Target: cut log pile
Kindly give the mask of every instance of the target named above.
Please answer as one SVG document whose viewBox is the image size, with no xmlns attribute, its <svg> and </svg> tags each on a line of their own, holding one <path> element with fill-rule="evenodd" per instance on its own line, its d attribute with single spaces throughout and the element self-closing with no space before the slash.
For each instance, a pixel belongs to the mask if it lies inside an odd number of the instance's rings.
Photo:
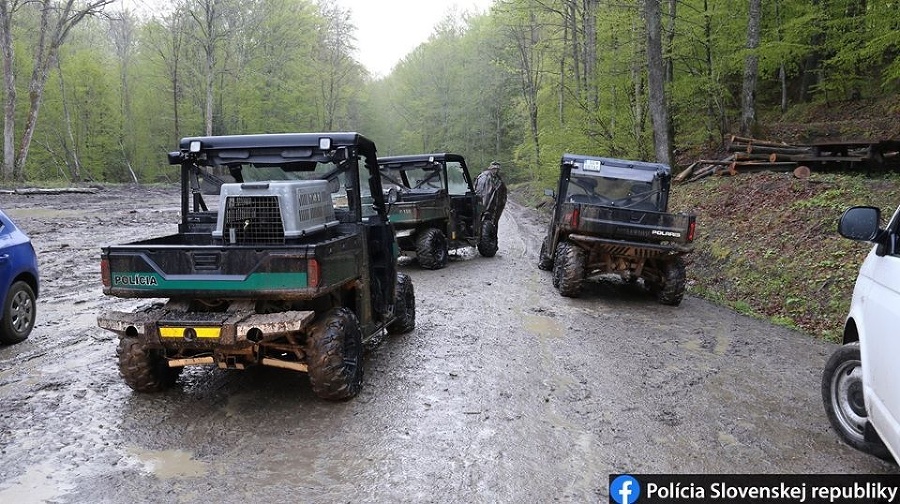
<svg viewBox="0 0 900 504">
<path fill-rule="evenodd" d="M 886 160 L 897 158 L 900 141 L 893 140 L 883 141 L 822 142 L 805 145 L 795 145 L 784 143 L 736 136 L 732 134 L 725 148 L 731 154 L 720 160 L 700 159 L 674 177 L 673 182 L 690 182 L 712 175 L 735 175 L 741 173 L 760 171 L 771 171 L 792 172 L 799 177 L 808 177 L 811 167 L 820 168 L 832 165 L 853 168 L 859 165 L 871 166 L 884 164 Z"/>
</svg>

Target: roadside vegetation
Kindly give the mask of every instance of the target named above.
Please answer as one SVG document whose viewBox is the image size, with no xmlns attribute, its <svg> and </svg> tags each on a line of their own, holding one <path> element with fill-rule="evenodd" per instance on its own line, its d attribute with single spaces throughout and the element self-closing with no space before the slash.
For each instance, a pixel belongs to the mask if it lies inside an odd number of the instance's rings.
<svg viewBox="0 0 900 504">
<path fill-rule="evenodd" d="M 843 211 L 852 205 L 871 205 L 881 208 L 884 219 L 889 219 L 900 200 L 900 175 L 890 174 L 868 176 L 826 173 L 814 173 L 809 179 L 796 179 L 791 174 L 766 172 L 729 177 L 715 177 L 676 187 L 672 194 L 672 209 L 695 211 L 698 215 L 698 233 L 695 252 L 688 266 L 688 293 L 725 305 L 745 314 L 766 318 L 776 323 L 803 331 L 828 340 L 838 341 L 859 266 L 872 246 L 841 238 L 837 232 L 837 222 Z"/>
</svg>

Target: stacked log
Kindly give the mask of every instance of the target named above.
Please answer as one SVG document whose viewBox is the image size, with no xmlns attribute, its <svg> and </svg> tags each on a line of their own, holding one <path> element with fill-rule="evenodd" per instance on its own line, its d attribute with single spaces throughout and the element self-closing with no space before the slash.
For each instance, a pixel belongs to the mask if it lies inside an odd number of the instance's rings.
<svg viewBox="0 0 900 504">
<path fill-rule="evenodd" d="M 736 136 L 732 135 L 727 143 L 727 150 L 730 152 L 743 152 L 747 154 L 783 154 L 787 155 L 794 154 L 811 154 L 813 150 L 809 147 L 792 145 L 781 142 L 768 141 Z"/>
<path fill-rule="evenodd" d="M 745 172 L 765 171 L 794 172 L 798 177 L 809 176 L 810 167 L 826 167 L 835 163 L 852 167 L 858 164 L 869 165 L 875 160 L 882 164 L 896 152 L 889 148 L 895 145 L 897 141 L 866 142 L 862 141 L 846 142 L 827 142 L 814 145 L 793 145 L 782 142 L 770 141 L 732 135 L 726 143 L 726 150 L 731 154 L 720 160 L 700 159 L 673 178 L 674 182 L 691 182 L 710 175 L 734 175 Z M 821 145 L 826 145 L 832 149 L 827 150 Z"/>
</svg>

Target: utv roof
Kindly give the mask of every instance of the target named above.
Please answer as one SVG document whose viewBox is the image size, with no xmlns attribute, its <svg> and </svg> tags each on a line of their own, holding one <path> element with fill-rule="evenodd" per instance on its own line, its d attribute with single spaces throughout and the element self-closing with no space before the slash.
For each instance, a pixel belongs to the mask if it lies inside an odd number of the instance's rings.
<svg viewBox="0 0 900 504">
<path fill-rule="evenodd" d="M 330 146 L 347 146 L 358 145 L 375 149 L 374 143 L 357 132 L 322 132 L 320 133 L 288 133 L 214 136 L 196 137 L 185 137 L 180 140 L 180 151 L 189 153 L 192 143 L 200 142 L 200 151 L 226 149 L 295 147 L 320 148 L 320 140 L 330 139 Z"/>
<path fill-rule="evenodd" d="M 666 175 L 670 174 L 671 170 L 669 166 L 661 163 L 655 163 L 631 160 L 572 154 L 567 153 L 562 156 L 562 163 L 574 164 L 573 169 L 578 170 L 588 175 L 594 174 L 599 175 L 604 171 L 608 171 L 613 173 L 620 172 L 622 168 L 651 172 L 654 174 Z"/>
<path fill-rule="evenodd" d="M 450 153 L 431 153 L 429 154 L 416 154 L 410 155 L 388 156 L 378 158 L 378 163 L 386 168 L 395 168 L 400 166 L 398 165 L 423 162 L 440 161 L 465 161 L 462 155 Z M 383 166 L 389 164 L 394 166 Z"/>
</svg>

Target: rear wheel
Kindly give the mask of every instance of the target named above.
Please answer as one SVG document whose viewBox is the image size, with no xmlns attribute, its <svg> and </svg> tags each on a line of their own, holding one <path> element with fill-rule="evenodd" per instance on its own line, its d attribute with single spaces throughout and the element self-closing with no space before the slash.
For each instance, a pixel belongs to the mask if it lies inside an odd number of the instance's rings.
<svg viewBox="0 0 900 504">
<path fill-rule="evenodd" d="M 406 333 L 412 331 L 415 327 L 415 299 L 413 283 L 410 277 L 406 274 L 402 273 L 398 273 L 394 305 L 394 310 L 395 320 L 387 326 L 387 333 L 393 335 Z"/>
<path fill-rule="evenodd" d="M 182 367 L 169 367 L 162 350 L 148 348 L 141 339 L 125 337 L 120 339 L 117 351 L 120 374 L 128 386 L 138 392 L 158 392 L 172 387 L 183 370 Z"/>
<path fill-rule="evenodd" d="M 548 250 L 549 246 L 548 245 L 549 238 L 545 238 L 542 242 L 541 248 L 539 254 L 538 268 L 545 271 L 549 271 L 553 269 L 553 258 L 549 255 Z"/>
<path fill-rule="evenodd" d="M 681 257 L 675 257 L 674 260 L 665 262 L 661 266 L 661 272 L 663 276 L 663 284 L 655 290 L 658 302 L 667 305 L 678 306 L 682 301 L 685 290 L 685 266 Z"/>
<path fill-rule="evenodd" d="M 570 243 L 563 242 L 558 245 L 556 252 L 556 256 L 554 268 L 554 281 L 561 295 L 567 297 L 578 297 L 581 292 L 585 271 L 585 254 L 583 249 Z"/>
<path fill-rule="evenodd" d="M 868 419 L 863 393 L 862 370 L 859 343 L 853 342 L 838 348 L 827 361 L 822 377 L 821 392 L 826 413 L 833 428 L 844 442 L 854 448 L 888 461 L 893 460 L 890 452 L 874 431 L 873 428 L 868 440 L 866 434 Z"/>
<path fill-rule="evenodd" d="M 428 228 L 420 233 L 416 240 L 416 252 L 418 261 L 421 267 L 428 269 L 440 269 L 446 266 L 449 257 L 447 240 L 444 234 L 438 228 Z"/>
<path fill-rule="evenodd" d="M 482 222 L 481 233 L 478 241 L 477 248 L 481 256 L 486 257 L 494 257 L 498 250 L 498 236 L 496 226 L 492 219 L 486 217 Z"/>
<path fill-rule="evenodd" d="M 2 312 L 2 320 L 0 320 L 0 342 L 7 344 L 13 344 L 25 340 L 33 329 L 35 322 L 36 310 L 35 295 L 29 284 L 23 281 L 16 281 L 9 289 Z"/>
<path fill-rule="evenodd" d="M 307 354 L 309 379 L 314 393 L 321 398 L 331 400 L 339 400 L 351 398 L 358 394 L 362 387 L 363 369 L 363 347 L 358 319 L 352 311 L 346 308 L 338 308 L 332 310 L 318 320 L 311 328 L 305 348 Z"/>
</svg>

